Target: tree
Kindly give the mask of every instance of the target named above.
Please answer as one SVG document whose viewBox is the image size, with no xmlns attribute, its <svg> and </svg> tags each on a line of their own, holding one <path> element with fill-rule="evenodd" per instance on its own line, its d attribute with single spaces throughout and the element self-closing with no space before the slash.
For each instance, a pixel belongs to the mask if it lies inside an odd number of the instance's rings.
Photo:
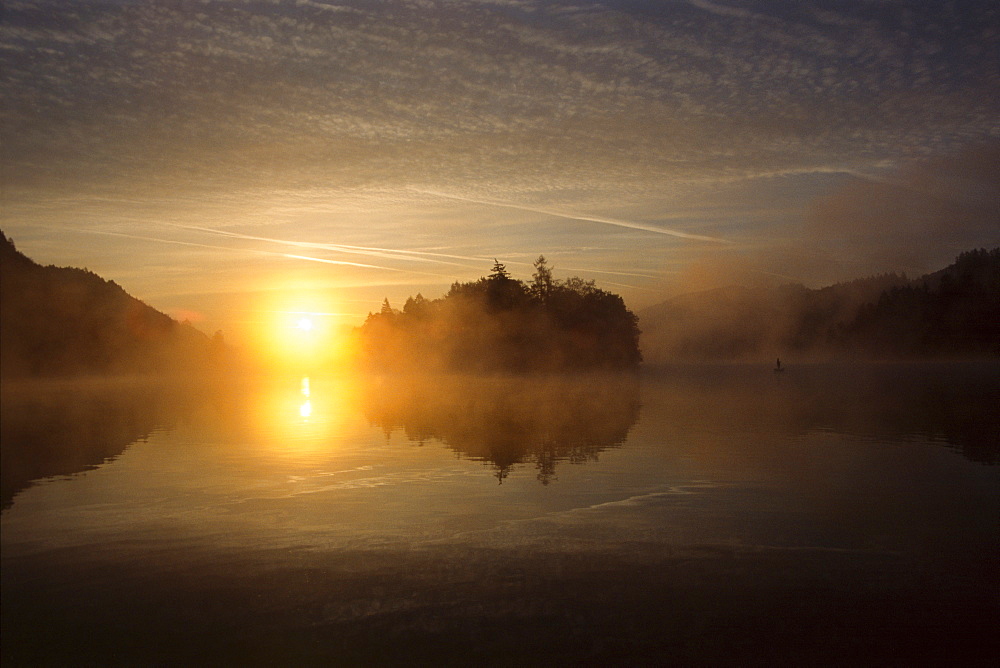
<svg viewBox="0 0 1000 668">
<path fill-rule="evenodd" d="M 574 276 L 567 279 L 564 285 L 569 290 L 579 295 L 584 296 L 597 290 L 594 280 L 585 280 L 579 277 Z"/>
<path fill-rule="evenodd" d="M 495 259 L 494 265 L 490 275 L 486 280 L 486 292 L 487 302 L 490 307 L 500 310 L 512 310 L 526 301 L 528 294 L 523 282 L 512 278 L 506 268 L 504 264 Z"/>
<path fill-rule="evenodd" d="M 419 293 L 414 297 L 408 297 L 403 308 L 403 313 L 408 316 L 419 317 L 426 315 L 428 301 Z"/>
<path fill-rule="evenodd" d="M 554 284 L 552 276 L 552 271 L 548 266 L 544 255 L 540 255 L 534 264 L 535 270 L 531 287 L 532 296 L 542 302 L 546 302 L 553 289 Z"/>
<path fill-rule="evenodd" d="M 545 258 L 541 255 L 536 262 L 532 284 L 511 277 L 503 263 L 495 260 L 491 274 L 472 282 L 452 284 L 450 291 L 441 299 L 427 300 L 420 295 L 407 299 L 402 312 L 393 310 L 386 300 L 380 312 L 370 316 L 362 328 L 361 339 L 365 353 L 373 364 L 387 368 L 444 367 L 474 371 L 544 371 L 586 369 L 634 369 L 640 362 L 637 321 L 619 296 L 597 288 L 593 282 L 574 277 L 562 282 L 555 281 Z"/>
<path fill-rule="evenodd" d="M 493 267 L 489 279 L 496 281 L 507 281 L 512 280 L 511 277 L 504 264 L 500 262 L 495 258 Z"/>
</svg>

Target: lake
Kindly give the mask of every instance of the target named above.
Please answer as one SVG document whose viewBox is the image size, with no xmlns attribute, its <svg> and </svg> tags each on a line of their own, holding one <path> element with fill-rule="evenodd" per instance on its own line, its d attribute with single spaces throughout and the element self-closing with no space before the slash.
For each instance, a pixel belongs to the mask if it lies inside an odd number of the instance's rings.
<svg viewBox="0 0 1000 668">
<path fill-rule="evenodd" d="M 638 376 L 419 378 L 302 374 L 280 378 L 223 380 L 183 387 L 132 380 L 8 384 L 3 387 L 2 650 L 5 665 L 71 664 L 406 665 L 837 665 L 995 665 L 1000 649 L 1000 363 L 793 365 L 783 373 L 753 366 L 690 366 L 646 370 Z"/>
</svg>

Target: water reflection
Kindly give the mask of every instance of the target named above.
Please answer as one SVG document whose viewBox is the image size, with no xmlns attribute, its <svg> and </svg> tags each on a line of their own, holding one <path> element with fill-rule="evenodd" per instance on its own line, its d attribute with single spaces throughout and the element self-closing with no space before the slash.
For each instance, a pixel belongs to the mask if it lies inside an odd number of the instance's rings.
<svg viewBox="0 0 1000 668">
<path fill-rule="evenodd" d="M 151 437 L 97 472 L 28 489 L 3 515 L 2 654 L 10 665 L 133 664 L 467 664 L 516 663 L 682 665 L 929 664 L 993 665 L 998 649 L 997 514 L 1000 509 L 1000 469 L 971 462 L 997 462 L 999 366 L 993 365 L 791 366 L 781 375 L 767 365 L 760 367 L 684 367 L 643 374 L 641 400 L 637 380 L 593 377 L 539 381 L 510 378 L 236 378 L 177 401 L 161 388 L 120 385 L 118 390 L 47 385 L 33 395 L 2 394 L 5 496 L 11 443 L 28 455 L 61 448 L 95 455 L 60 469 L 42 466 L 21 476 L 67 473 L 98 464 L 137 438 Z M 544 483 L 559 473 L 559 483 L 543 487 L 523 471 L 533 466 Z M 426 447 L 399 445 L 398 433 Z M 506 482 L 496 486 L 482 464 Z"/>
<path fill-rule="evenodd" d="M 297 377 L 283 378 L 228 378 L 198 389 L 132 380 L 52 381 L 4 385 L 2 396 L 2 507 L 33 480 L 84 471 L 120 454 L 129 444 L 147 437 L 156 427 L 170 427 L 182 418 L 196 438 L 236 444 L 293 458 L 324 453 L 343 440 L 346 426 L 362 416 L 388 434 L 400 429 L 411 442 L 441 441 L 462 457 L 489 464 L 502 483 L 518 465 L 534 465 L 541 483 L 552 481 L 559 463 L 595 460 L 601 451 L 623 444 L 640 415 L 640 385 L 634 377 L 582 376 L 541 379 L 449 376 L 411 377 Z M 716 433 L 720 442 L 758 434 L 806 435 L 820 430 L 890 442 L 919 438 L 956 450 L 970 460 L 992 466 L 1000 463 L 1000 363 L 949 364 L 841 365 L 792 366 L 783 375 L 752 367 L 679 367 L 646 372 L 642 392 L 648 421 L 667 443 L 697 432 L 702 445 L 693 456 L 733 459 L 732 447 L 707 448 L 704 434 Z M 773 453 L 772 463 L 792 453 Z"/>
<path fill-rule="evenodd" d="M 488 463 L 501 483 L 518 464 L 535 464 L 538 479 L 545 485 L 554 478 L 557 462 L 580 463 L 596 459 L 601 451 L 622 445 L 640 414 L 639 383 L 633 375 L 616 376 L 573 376 L 533 379 L 518 377 L 473 377 L 449 376 L 374 378 L 363 383 L 360 392 L 362 409 L 371 423 L 382 427 L 386 435 L 400 428 L 412 442 L 421 443 L 433 439 L 441 441 L 461 456 Z"/>
<path fill-rule="evenodd" d="M 55 476 L 75 474 L 95 467 L 121 454 L 129 444 L 149 436 L 155 429 L 173 423 L 183 399 L 179 392 L 159 384 L 128 380 L 46 381 L 4 384 L 0 402 L 0 441 L 2 445 L 2 505 L 6 510 L 16 494 L 35 480 Z"/>
<path fill-rule="evenodd" d="M 989 362 L 967 363 L 861 364 L 816 365 L 790 368 L 785 374 L 770 374 L 755 367 L 707 366 L 660 369 L 647 375 L 644 400 L 655 407 L 665 428 L 726 431 L 734 436 L 763 433 L 801 435 L 817 431 L 856 435 L 880 441 L 928 440 L 956 450 L 972 461 L 993 465 L 1000 464 L 1000 376 L 1000 364 Z"/>
</svg>

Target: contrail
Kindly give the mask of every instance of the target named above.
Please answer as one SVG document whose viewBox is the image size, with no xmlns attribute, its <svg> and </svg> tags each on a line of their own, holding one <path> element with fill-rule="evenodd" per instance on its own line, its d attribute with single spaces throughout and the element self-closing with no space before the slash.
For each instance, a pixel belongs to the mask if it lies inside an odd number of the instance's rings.
<svg viewBox="0 0 1000 668">
<path fill-rule="evenodd" d="M 367 264 L 344 261 L 329 260 L 256 249 L 243 249 L 175 240 L 103 230 L 76 229 L 72 231 L 101 235 L 115 236 L 171 244 L 253 254 L 298 259 L 347 266 L 393 271 L 407 271 L 398 269 Z M 409 272 L 413 273 L 425 273 L 423 272 Z"/>
<path fill-rule="evenodd" d="M 237 248 L 124 233 L 103 230 L 83 229 L 75 229 L 72 231 L 92 234 L 114 236 L 161 243 L 277 257 L 342 266 L 348 266 L 430 276 L 455 280 L 463 280 L 460 276 L 367 264 L 255 249 Z M 192 226 L 179 225 L 170 223 L 159 223 L 166 226 L 218 234 L 222 236 L 274 242 L 295 246 L 319 249 L 327 249 L 327 245 L 318 243 L 278 240 Z M 650 278 L 646 275 L 624 272 L 565 267 L 566 270 Z M 530 263 L 513 261 L 506 264 L 530 265 Z M 620 285 L 624 287 L 640 288 L 604 281 L 610 285 Z M 395 251 L 402 253 L 419 253 L 419 251 Z M 455 257 L 464 259 L 468 256 L 456 256 L 446 255 L 446 257 Z M 467 258 L 471 260 L 481 261 L 485 258 Z M 457 263 L 444 263 L 454 265 Z"/>
<path fill-rule="evenodd" d="M 166 226 L 245 240 L 266 242 L 318 250 L 327 250 L 358 253 L 383 257 L 423 262 L 434 262 L 454 266 L 465 266 L 458 263 L 420 257 L 404 257 L 412 255 L 422 255 L 464 260 L 471 262 L 482 263 L 490 258 L 410 250 L 390 249 L 315 242 L 297 241 L 252 235 L 197 226 L 168 223 L 159 223 Z M 654 276 L 640 273 L 572 267 L 561 267 L 567 270 L 603 274 L 627 276 L 643 278 L 653 278 Z M 280 254 L 291 258 L 338 264 L 341 262 L 290 254 Z M 409 270 L 401 270 L 389 269 L 393 271 L 409 271 L 413 273 L 436 276 L 446 276 L 442 274 Z M 530 262 L 509 261 L 505 264 L 532 266 Z M 400 258 L 398 254 L 405 255 Z"/>
<path fill-rule="evenodd" d="M 101 230 L 75 230 L 75 231 L 101 235 L 117 236 L 156 242 L 253 254 L 301 260 L 341 266 L 347 266 L 430 276 L 441 278 L 458 279 L 462 278 L 453 275 L 419 271 L 410 269 L 402 269 L 362 263 L 321 258 L 256 249 L 235 248 L 190 242 Z M 302 245 L 322 249 L 322 245 L 305 242 L 286 242 L 295 245 Z M 247 235 L 237 235 L 233 233 L 223 233 L 223 236 L 232 236 L 254 238 Z M 162 223 L 174 227 L 187 228 L 185 226 Z"/>
<path fill-rule="evenodd" d="M 442 258 L 455 259 L 471 262 L 483 262 L 486 258 L 418 251 L 313 242 L 297 241 L 252 235 L 196 226 L 184 225 L 169 223 L 160 223 L 167 226 L 246 240 L 267 242 L 297 247 L 376 256 L 420 262 L 428 262 L 458 266 L 465 266 L 458 263 L 434 258 Z"/>
<path fill-rule="evenodd" d="M 654 289 L 637 286 L 609 281 L 603 281 L 604 284 L 619 287 L 627 288 L 635 290 L 639 290 L 649 292 L 657 292 Z"/>
<path fill-rule="evenodd" d="M 411 189 L 415 192 L 436 196 L 442 198 L 492 206 L 528 211 L 571 220 L 585 221 L 611 225 L 631 229 L 649 232 L 686 239 L 716 243 L 731 244 L 732 242 L 721 238 L 692 234 L 676 230 L 616 219 L 578 215 L 502 202 L 472 198 L 428 190 Z"/>
<path fill-rule="evenodd" d="M 425 262 L 434 262 L 455 266 L 465 266 L 458 263 L 420 257 L 400 257 L 396 254 L 408 255 L 422 255 L 464 260 L 479 263 L 490 259 L 485 257 L 478 257 L 422 251 L 390 249 L 315 242 L 296 241 L 251 235 L 203 227 L 170 223 L 160 223 L 167 226 L 246 240 L 260 241 L 314 249 L 361 253 L 383 257 Z M 649 275 L 631 272 L 590 269 L 571 267 L 562 267 L 566 270 L 644 278 L 653 278 Z M 319 262 L 337 263 L 335 261 L 288 254 L 284 254 L 288 257 Z M 509 261 L 505 264 L 533 266 L 528 262 Z M 411 273 L 439 276 L 444 275 L 410 270 Z"/>
<path fill-rule="evenodd" d="M 316 258 L 309 256 L 281 253 L 270 251 L 254 251 L 256 252 L 288 258 L 321 263 L 337 265 L 344 265 L 373 268 L 383 270 L 401 272 L 407 271 L 401 269 L 356 263 L 320 258 Z M 411 273 L 425 273 L 423 272 L 408 272 Z"/>
<path fill-rule="evenodd" d="M 406 269 L 384 267 L 333 260 L 293 254 L 277 253 L 269 251 L 256 251 L 258 252 L 290 258 L 321 263 L 339 265 L 350 265 L 364 267 L 371 267 L 384 270 L 389 271 L 430 276 L 441 278 L 460 279 L 461 277 L 452 275 Z"/>
<path fill-rule="evenodd" d="M 578 271 L 590 273 L 594 273 L 626 276 L 650 279 L 651 278 L 656 278 L 656 274 L 628 272 L 608 270 L 600 270 L 588 268 L 568 267 L 559 266 L 560 269 L 564 269 L 570 271 Z"/>
</svg>

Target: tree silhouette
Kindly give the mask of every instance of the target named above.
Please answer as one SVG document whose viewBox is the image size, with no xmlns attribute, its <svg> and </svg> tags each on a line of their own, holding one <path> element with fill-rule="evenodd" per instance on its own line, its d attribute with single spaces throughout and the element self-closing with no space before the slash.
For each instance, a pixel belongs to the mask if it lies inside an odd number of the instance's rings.
<svg viewBox="0 0 1000 668">
<path fill-rule="evenodd" d="M 907 357 L 953 355 L 1000 355 L 1000 249 L 961 252 L 954 264 L 941 271 L 905 285 L 896 286 L 883 292 L 876 302 L 865 305 L 853 320 L 838 330 L 838 344 L 843 347 L 891 357 Z"/>
<path fill-rule="evenodd" d="M 0 372 L 3 377 L 34 376 L 68 376 L 84 374 L 153 373 L 189 373 L 219 365 L 226 350 L 221 338 L 214 342 L 187 322 L 180 323 L 130 295 L 119 285 L 84 269 L 39 265 L 19 252 L 12 241 L 0 232 Z"/>
<path fill-rule="evenodd" d="M 553 280 L 552 271 L 548 266 L 546 259 L 544 255 L 540 255 L 534 264 L 535 270 L 531 287 L 531 293 L 533 297 L 543 303 L 547 301 L 555 284 Z"/>
<path fill-rule="evenodd" d="M 419 318 L 425 316 L 428 310 L 428 301 L 419 293 L 414 297 L 409 297 L 404 304 L 403 313 L 406 316 Z"/>
<path fill-rule="evenodd" d="M 640 362 L 637 320 L 619 296 L 598 289 L 593 282 L 574 277 L 562 283 L 554 279 L 545 258 L 540 255 L 531 287 L 511 276 L 503 263 L 496 259 L 489 276 L 467 283 L 455 283 L 442 299 L 427 300 L 420 295 L 408 299 L 401 314 L 384 302 L 379 314 L 371 314 L 359 332 L 366 361 L 376 367 L 402 369 L 417 367 L 431 367 L 478 371 L 498 370 L 519 371 L 603 368 L 608 369 L 634 369 Z"/>
</svg>

